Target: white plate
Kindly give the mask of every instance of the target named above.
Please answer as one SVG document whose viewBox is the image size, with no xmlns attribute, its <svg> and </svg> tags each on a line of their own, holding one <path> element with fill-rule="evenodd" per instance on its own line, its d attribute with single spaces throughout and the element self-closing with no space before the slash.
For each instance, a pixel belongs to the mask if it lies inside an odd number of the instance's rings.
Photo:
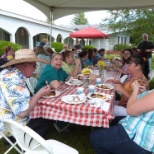
<svg viewBox="0 0 154 154">
<path fill-rule="evenodd" d="M 56 96 L 60 95 L 61 92 L 59 91 L 55 91 L 56 95 L 54 96 L 50 95 L 52 96 L 45 95 L 47 96 L 41 96 L 44 98 L 49 98 L 58 97 Z"/>
<path fill-rule="evenodd" d="M 76 76 L 84 76 L 84 74 L 79 74 Z"/>
<path fill-rule="evenodd" d="M 110 90 L 114 89 L 114 86 L 110 84 L 99 84 L 95 87 L 102 90 Z M 106 89 L 105 87 L 103 88 L 100 86 L 105 86 L 109 88 Z"/>
<path fill-rule="evenodd" d="M 81 85 L 82 83 L 82 81 L 77 79 L 73 79 L 73 80 L 66 81 L 65 84 L 70 85 Z"/>
<path fill-rule="evenodd" d="M 94 70 L 98 70 L 100 68 L 97 66 L 92 66 L 91 68 Z"/>
<path fill-rule="evenodd" d="M 84 103 L 86 101 L 86 97 L 84 100 L 80 100 L 80 102 L 77 98 L 74 102 L 73 100 L 73 96 L 74 97 L 78 96 L 74 94 L 75 95 L 70 95 L 62 96 L 61 100 L 66 103 L 69 104 L 75 104 L 73 105 Z"/>
<path fill-rule="evenodd" d="M 94 94 L 99 94 L 105 97 L 103 98 L 95 97 L 101 99 L 105 101 L 113 99 L 112 98 L 112 96 L 104 93 L 100 93 L 96 92 Z M 88 97 L 90 99 L 96 99 L 90 96 L 93 94 L 89 94 L 88 94 L 87 98 Z"/>
</svg>

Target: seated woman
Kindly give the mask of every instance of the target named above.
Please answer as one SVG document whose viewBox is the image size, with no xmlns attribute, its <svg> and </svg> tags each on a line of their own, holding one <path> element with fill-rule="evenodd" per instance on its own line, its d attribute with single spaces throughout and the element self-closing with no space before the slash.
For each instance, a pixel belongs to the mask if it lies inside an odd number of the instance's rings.
<svg viewBox="0 0 154 154">
<path fill-rule="evenodd" d="M 112 154 L 110 153 L 119 154 L 152 154 L 154 151 L 154 139 L 153 135 L 154 129 L 154 97 L 154 91 L 148 92 L 143 96 L 142 94 L 138 96 L 140 84 L 136 81 L 135 81 L 131 84 L 132 92 L 132 93 L 128 101 L 127 106 L 127 113 L 128 113 L 127 117 L 126 117 L 120 121 L 118 125 L 110 127 L 111 128 L 104 128 L 98 129 L 92 132 L 90 136 L 90 140 L 97 154 Z"/>
<path fill-rule="evenodd" d="M 94 50 L 93 63 L 93 65 L 96 65 L 100 58 L 99 58 L 98 54 L 98 50 L 96 48 L 92 49 Z"/>
<path fill-rule="evenodd" d="M 49 55 L 46 54 L 44 49 L 43 46 L 39 46 L 37 47 L 36 48 L 36 52 L 35 52 L 37 57 L 40 58 L 44 59 L 50 62 L 51 59 Z M 35 75 L 36 73 L 36 78 L 40 78 L 39 77 L 42 71 L 46 65 L 47 64 L 40 63 L 42 62 L 37 62 L 36 65 L 37 63 L 36 68 L 36 69 L 34 73 Z"/>
<path fill-rule="evenodd" d="M 87 57 L 86 62 L 89 66 L 93 66 L 93 63 L 94 51 L 93 49 L 89 49 L 88 52 L 88 59 Z"/>
<path fill-rule="evenodd" d="M 4 48 L 4 53 L 1 57 L 2 59 L 13 60 L 15 55 L 14 52 L 14 51 L 13 47 L 9 46 L 8 46 Z"/>
<path fill-rule="evenodd" d="M 81 65 L 82 69 L 90 66 L 86 63 L 86 59 L 88 58 L 88 52 L 84 50 L 82 51 L 78 54 L 78 58 L 79 57 L 81 61 Z"/>
<path fill-rule="evenodd" d="M 76 75 L 81 73 L 81 63 L 79 59 L 74 59 L 74 56 L 72 52 L 73 51 L 67 50 L 64 52 L 62 52 L 63 60 L 62 69 L 67 73 L 72 76 L 76 76 Z"/>
<path fill-rule="evenodd" d="M 36 86 L 35 92 L 39 91 L 38 90 L 46 85 L 46 80 L 50 85 L 50 87 L 54 89 L 58 89 L 65 81 L 65 80 L 69 79 L 69 75 L 61 68 L 62 64 L 62 57 L 61 53 L 54 53 L 52 56 L 51 60 L 51 64 L 48 64 L 43 70 L 41 74 L 39 80 L 38 78 L 38 82 Z"/>
<path fill-rule="evenodd" d="M 104 60 L 105 51 L 106 50 L 102 48 L 100 49 L 99 50 L 97 55 L 99 59 Z"/>
<path fill-rule="evenodd" d="M 122 74 L 122 75 L 126 75 L 127 73 L 129 79 L 131 76 L 128 72 L 128 61 L 132 54 L 133 53 L 131 49 L 125 49 L 123 52 L 123 58 L 122 56 L 123 63 L 122 67 L 116 66 L 115 69 L 116 70 Z"/>
<path fill-rule="evenodd" d="M 144 75 L 143 72 L 144 66 L 143 59 L 142 57 L 137 55 L 132 55 L 128 63 L 128 71 L 131 75 L 131 78 L 129 79 L 124 83 L 123 84 L 118 81 L 113 79 L 109 80 L 115 84 L 118 84 L 115 87 L 115 89 L 116 91 L 121 93 L 121 98 L 118 104 L 114 106 L 114 112 L 115 116 L 125 116 L 127 115 L 126 110 L 127 102 L 129 98 L 132 93 L 131 83 L 135 81 L 138 81 L 140 85 L 139 93 L 143 92 L 142 91 L 142 89 L 148 89 L 149 86 L 148 81 Z"/>
</svg>

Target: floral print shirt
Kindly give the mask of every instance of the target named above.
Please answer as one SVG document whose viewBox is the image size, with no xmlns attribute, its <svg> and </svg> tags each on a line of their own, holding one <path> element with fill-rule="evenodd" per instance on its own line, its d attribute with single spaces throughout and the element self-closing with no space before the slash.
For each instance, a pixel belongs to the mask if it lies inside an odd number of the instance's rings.
<svg viewBox="0 0 154 154">
<path fill-rule="evenodd" d="M 0 72 L 0 130 L 4 131 L 5 129 L 4 125 L 3 124 L 3 119 L 12 119 L 24 125 L 25 124 L 26 124 L 29 118 L 28 116 L 27 116 L 23 118 L 19 118 L 17 115 L 21 113 L 26 110 L 29 106 L 30 97 L 30 93 L 26 85 L 25 80 L 26 78 L 17 68 L 13 67 L 14 68 L 9 68 L 5 69 Z"/>
<path fill-rule="evenodd" d="M 140 86 L 144 86 L 147 90 L 149 88 L 149 84 L 148 81 L 144 75 L 139 76 L 141 77 L 134 79 L 137 80 L 139 82 Z M 125 90 L 131 95 L 132 94 L 132 90 L 131 86 L 132 82 L 130 80 L 132 79 L 127 79 L 123 86 L 124 90 Z M 122 106 L 126 107 L 127 105 L 128 98 L 126 98 L 123 94 L 119 103 L 120 106 Z"/>
</svg>

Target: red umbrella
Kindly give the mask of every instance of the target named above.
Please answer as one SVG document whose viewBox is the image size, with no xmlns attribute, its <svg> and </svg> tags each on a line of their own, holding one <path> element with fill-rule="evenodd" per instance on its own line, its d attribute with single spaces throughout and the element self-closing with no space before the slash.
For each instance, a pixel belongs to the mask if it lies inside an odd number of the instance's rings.
<svg viewBox="0 0 154 154">
<path fill-rule="evenodd" d="M 105 34 L 102 32 L 92 27 L 87 27 L 89 28 L 85 28 L 75 32 L 70 33 L 70 37 L 77 38 L 109 38 L 109 35 Z"/>
</svg>

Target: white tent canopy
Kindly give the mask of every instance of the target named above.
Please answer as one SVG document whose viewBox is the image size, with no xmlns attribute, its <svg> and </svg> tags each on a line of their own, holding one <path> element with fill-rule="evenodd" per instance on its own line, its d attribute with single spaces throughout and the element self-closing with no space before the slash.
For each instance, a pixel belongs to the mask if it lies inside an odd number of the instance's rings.
<svg viewBox="0 0 154 154">
<path fill-rule="evenodd" d="M 37 8 L 42 12 L 50 19 L 50 13 L 52 10 L 53 16 L 53 20 L 57 19 L 64 16 L 74 14 L 80 12 L 94 11 L 105 10 L 119 9 L 130 8 L 154 8 L 154 0 L 24 0 L 27 2 Z"/>
</svg>

